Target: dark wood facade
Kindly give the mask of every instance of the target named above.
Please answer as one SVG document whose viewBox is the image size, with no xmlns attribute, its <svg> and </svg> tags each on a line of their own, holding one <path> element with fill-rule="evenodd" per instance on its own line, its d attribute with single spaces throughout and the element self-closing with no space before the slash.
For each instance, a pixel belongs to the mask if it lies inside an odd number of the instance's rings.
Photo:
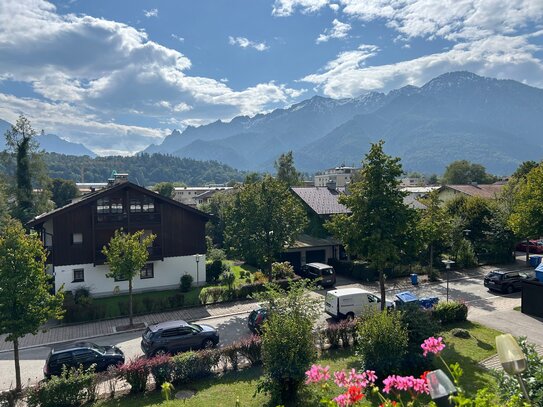
<svg viewBox="0 0 543 407">
<path fill-rule="evenodd" d="M 49 259 L 54 266 L 81 264 L 102 264 L 106 261 L 101 249 L 109 242 L 115 231 L 121 228 L 126 231 L 131 232 L 142 230 L 156 235 L 153 245 L 149 248 L 150 260 L 161 260 L 165 257 L 171 257 L 191 255 L 206 252 L 205 236 L 205 224 L 209 217 L 200 211 L 159 195 L 129 182 L 125 182 L 85 196 L 81 200 L 51 212 L 31 221 L 29 225 L 42 232 L 42 236 L 49 235 L 53 243 L 48 248 L 51 252 Z"/>
</svg>

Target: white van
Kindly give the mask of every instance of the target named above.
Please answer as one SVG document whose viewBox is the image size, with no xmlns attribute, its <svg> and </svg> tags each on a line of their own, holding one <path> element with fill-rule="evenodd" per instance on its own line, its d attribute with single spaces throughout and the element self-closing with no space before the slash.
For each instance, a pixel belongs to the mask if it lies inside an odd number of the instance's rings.
<svg viewBox="0 0 543 407">
<path fill-rule="evenodd" d="M 343 318 L 353 318 L 369 311 L 381 311 L 381 299 L 377 296 L 367 291 L 360 288 L 343 288 L 334 290 L 328 291 L 325 298 L 325 312 L 334 318 L 338 319 Z M 392 309 L 394 306 L 394 302 L 386 300 L 386 305 L 387 309 Z"/>
</svg>

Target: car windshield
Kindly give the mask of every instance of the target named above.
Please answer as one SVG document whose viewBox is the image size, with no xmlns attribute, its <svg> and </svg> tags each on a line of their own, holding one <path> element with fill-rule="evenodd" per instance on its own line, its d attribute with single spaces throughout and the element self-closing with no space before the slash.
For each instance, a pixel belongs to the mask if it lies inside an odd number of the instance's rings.
<svg viewBox="0 0 543 407">
<path fill-rule="evenodd" d="M 147 328 L 143 335 L 143 338 L 147 340 L 149 340 L 151 339 L 153 335 L 153 331 L 149 328 Z"/>
<path fill-rule="evenodd" d="M 203 329 L 200 325 L 194 324 L 188 324 L 191 328 L 195 329 L 197 332 L 201 332 Z"/>
<path fill-rule="evenodd" d="M 90 343 L 89 346 L 90 347 L 95 350 L 102 354 L 105 354 L 106 352 L 106 348 L 93 343 Z"/>
<path fill-rule="evenodd" d="M 333 275 L 333 269 L 331 268 L 325 268 L 327 269 L 322 269 L 322 276 L 328 276 Z"/>
<path fill-rule="evenodd" d="M 502 278 L 502 274 L 497 272 L 491 272 L 486 276 L 489 278 L 500 279 Z"/>
</svg>

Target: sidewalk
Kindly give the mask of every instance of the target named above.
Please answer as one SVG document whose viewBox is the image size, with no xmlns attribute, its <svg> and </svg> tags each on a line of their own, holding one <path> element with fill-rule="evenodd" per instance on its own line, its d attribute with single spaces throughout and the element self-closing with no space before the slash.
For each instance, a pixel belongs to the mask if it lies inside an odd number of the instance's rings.
<svg viewBox="0 0 543 407">
<path fill-rule="evenodd" d="M 81 340 L 117 334 L 115 327 L 119 326 L 128 325 L 129 321 L 128 317 L 123 317 L 109 320 L 62 326 L 53 327 L 44 332 L 39 332 L 35 335 L 27 335 L 20 340 L 19 344 L 21 349 L 50 345 L 61 342 Z M 222 317 L 247 313 L 251 311 L 255 308 L 256 302 L 252 301 L 240 301 L 236 302 L 183 309 L 172 311 L 138 316 L 134 317 L 134 323 L 143 323 L 150 325 L 170 320 L 178 320 L 195 321 L 209 318 Z M 10 351 L 12 351 L 12 343 L 5 341 L 5 335 L 0 335 L 0 353 Z M 141 329 L 136 329 L 132 331 L 141 331 Z"/>
</svg>

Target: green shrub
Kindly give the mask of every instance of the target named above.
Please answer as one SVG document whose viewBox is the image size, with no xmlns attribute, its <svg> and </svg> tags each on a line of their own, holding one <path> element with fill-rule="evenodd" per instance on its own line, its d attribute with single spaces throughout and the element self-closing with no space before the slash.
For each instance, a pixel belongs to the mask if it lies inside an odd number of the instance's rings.
<svg viewBox="0 0 543 407">
<path fill-rule="evenodd" d="M 414 375 L 418 375 L 426 370 L 431 370 L 432 359 L 423 357 L 423 351 L 420 345 L 426 338 L 436 336 L 441 329 L 439 322 L 435 320 L 430 310 L 423 309 L 419 307 L 406 307 L 401 313 L 401 321 L 403 325 L 407 330 L 408 336 L 408 342 L 407 353 L 404 358 L 403 363 L 403 372 Z"/>
<path fill-rule="evenodd" d="M 184 294 L 180 293 L 176 293 L 175 295 L 168 297 L 170 308 L 178 308 L 183 307 L 185 299 L 185 298 Z"/>
<path fill-rule="evenodd" d="M 81 406 L 87 402 L 95 400 L 96 394 L 96 376 L 93 368 L 87 370 L 79 369 L 63 369 L 61 376 L 53 376 L 50 380 L 41 382 L 29 391 L 28 402 L 28 407 L 74 407 Z"/>
<path fill-rule="evenodd" d="M 86 306 L 91 305 L 93 301 L 93 299 L 91 295 L 90 294 L 90 289 L 87 287 L 80 287 L 75 290 L 74 297 L 74 302 L 79 305 Z"/>
<path fill-rule="evenodd" d="M 234 283 L 236 279 L 235 274 L 229 270 L 227 271 L 223 271 L 221 274 L 219 279 L 221 283 L 222 284 L 227 286 L 229 291 L 231 291 L 233 287 Z"/>
<path fill-rule="evenodd" d="M 390 374 L 398 374 L 401 370 L 403 360 L 408 348 L 408 331 L 402 323 L 400 312 L 388 312 L 384 311 L 370 314 L 359 323 L 358 328 L 359 341 L 357 347 L 359 356 L 361 356 L 363 369 L 374 370 L 379 377 L 385 377 Z"/>
<path fill-rule="evenodd" d="M 432 313 L 435 319 L 439 321 L 443 324 L 466 321 L 467 320 L 468 308 L 466 304 L 460 302 L 452 301 L 447 302 L 440 302 L 433 308 Z"/>
<path fill-rule="evenodd" d="M 218 286 L 214 286 L 210 287 L 204 287 L 200 292 L 199 297 L 200 303 L 204 305 L 218 302 L 222 299 L 228 298 L 227 291 L 226 287 Z"/>
<path fill-rule="evenodd" d="M 156 356 L 148 360 L 149 370 L 154 379 L 157 388 L 159 388 L 162 384 L 166 382 L 171 382 L 174 370 L 174 365 L 171 356 L 167 355 L 159 355 L 161 356 Z"/>
<path fill-rule="evenodd" d="M 473 246 L 473 245 L 470 241 L 466 239 L 462 239 L 459 243 L 456 252 L 456 260 L 458 267 L 463 268 L 468 268 L 473 267 L 477 265 L 477 260 Z"/>
<path fill-rule="evenodd" d="M 213 368 L 219 364 L 220 356 L 220 351 L 213 349 L 195 352 L 194 351 L 182 353 L 172 357 L 172 363 L 173 367 L 172 376 L 172 380 L 177 383 L 185 383 L 211 375 Z"/>
<path fill-rule="evenodd" d="M 188 274 L 184 274 L 181 278 L 180 283 L 180 289 L 182 292 L 186 292 L 190 291 L 193 282 L 193 278 L 192 276 Z"/>
<path fill-rule="evenodd" d="M 261 293 L 261 292 L 265 291 L 265 286 L 263 283 L 259 282 L 254 282 L 256 283 L 251 283 L 242 285 L 237 291 L 237 294 L 238 298 L 244 299 L 252 296 L 257 293 Z"/>
<path fill-rule="evenodd" d="M 276 262 L 272 263 L 272 280 L 279 280 L 291 278 L 295 277 L 294 269 L 291 264 L 287 261 L 283 262 Z"/>
<path fill-rule="evenodd" d="M 222 260 L 214 260 L 213 262 L 209 263 L 206 264 L 206 282 L 211 283 L 216 283 L 218 280 L 220 275 L 223 271 L 223 264 Z"/>
</svg>

